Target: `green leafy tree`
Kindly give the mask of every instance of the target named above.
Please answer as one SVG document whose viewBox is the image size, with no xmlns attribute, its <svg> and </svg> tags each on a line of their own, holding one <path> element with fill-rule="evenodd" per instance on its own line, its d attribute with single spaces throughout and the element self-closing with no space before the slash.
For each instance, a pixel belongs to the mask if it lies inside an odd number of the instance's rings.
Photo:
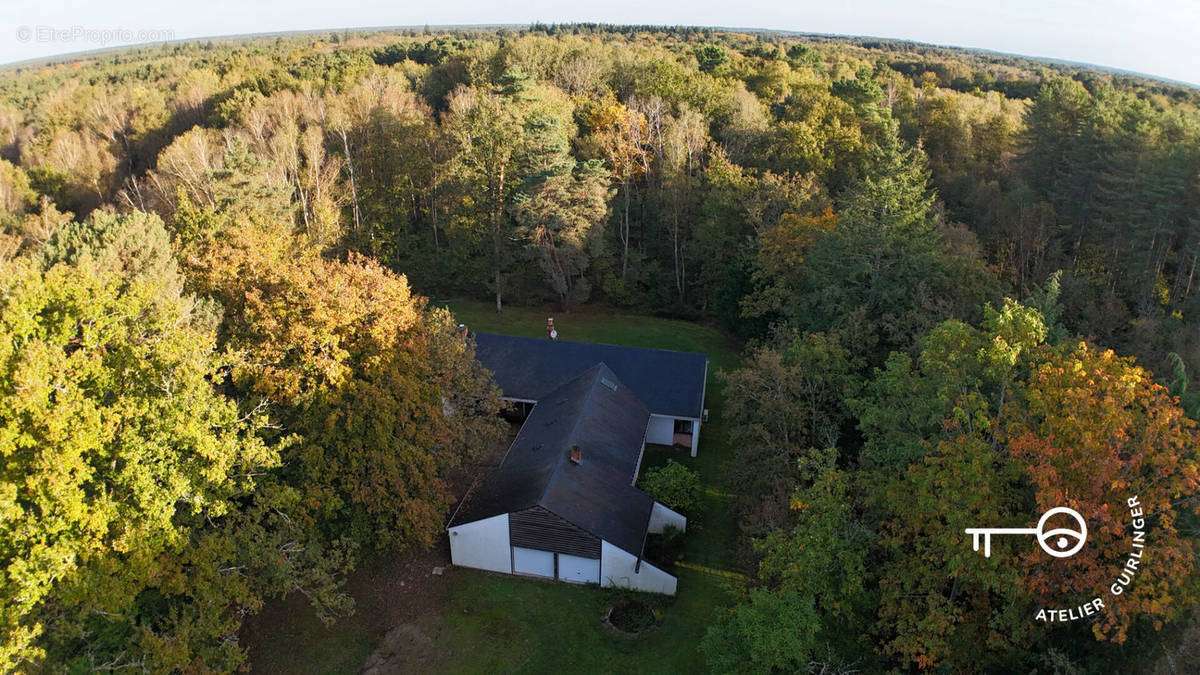
<svg viewBox="0 0 1200 675">
<path fill-rule="evenodd" d="M 515 238 L 511 206 L 518 189 L 527 178 L 561 163 L 565 156 L 569 134 L 569 106 L 562 98 L 543 88 L 534 87 L 526 74 L 517 69 L 508 69 L 493 90 L 461 89 L 451 98 L 449 114 L 445 123 L 448 135 L 456 151 L 449 170 L 458 182 L 461 200 L 459 228 L 470 238 L 484 243 L 497 311 L 501 311 L 505 280 L 515 254 L 509 242 Z"/>
<path fill-rule="evenodd" d="M 43 265 L 50 267 L 60 262 L 73 264 L 86 257 L 91 259 L 104 273 L 108 273 L 128 284 L 141 282 L 160 285 L 165 293 L 178 293 L 182 290 L 183 280 L 178 268 L 169 235 L 161 219 L 156 215 L 142 212 L 120 215 L 98 211 L 92 213 L 87 222 L 71 223 L 57 229 L 41 249 Z"/>
<path fill-rule="evenodd" d="M 703 488 L 697 472 L 670 458 L 665 466 L 648 470 L 641 479 L 641 486 L 649 495 L 670 508 L 686 515 L 695 516 L 703 503 Z"/>
<path fill-rule="evenodd" d="M 1195 426 L 1144 371 L 1108 352 L 1045 345 L 1047 330 L 1038 312 L 1009 301 L 1001 310 L 990 310 L 981 330 L 953 321 L 941 324 L 926 338 L 919 361 L 895 355 L 860 406 L 865 466 L 870 468 L 870 510 L 883 524 L 879 619 L 876 629 L 887 653 L 904 663 L 920 667 L 978 668 L 983 654 L 988 668 L 1010 668 L 1046 649 L 1053 627 L 1030 623 L 1030 614 L 1066 593 L 1085 600 L 1111 582 L 1111 561 L 1128 552 L 1122 499 L 1136 493 L 1157 516 L 1161 572 L 1145 572 L 1138 589 L 1123 598 L 1126 609 L 1108 608 L 1079 636 L 1094 635 L 1071 650 L 1081 658 L 1103 658 L 1110 653 L 1093 640 L 1121 642 L 1130 630 L 1152 630 L 1177 616 L 1193 595 L 1191 543 L 1178 538 L 1175 522 L 1193 516 L 1164 497 L 1164 491 L 1180 497 L 1197 491 Z M 1027 527 L 1032 515 L 1062 504 L 1081 511 L 1089 523 L 1088 553 L 1071 558 L 1069 570 L 1039 551 L 983 558 L 962 544 L 962 530 L 986 521 L 996 527 Z M 1013 542 L 994 540 L 992 548 L 1013 546 Z M 1021 565 L 996 562 L 1021 557 Z"/>
<path fill-rule="evenodd" d="M 870 623 L 871 598 L 866 586 L 868 575 L 867 567 L 872 535 L 859 521 L 853 509 L 848 475 L 828 464 L 817 469 L 810 486 L 796 491 L 790 504 L 802 521 L 792 530 L 777 530 L 755 544 L 764 554 L 755 583 L 741 603 L 721 614 L 700 645 L 712 669 L 719 672 L 760 673 L 783 672 L 834 672 L 861 670 L 877 665 L 867 635 Z"/>
<path fill-rule="evenodd" d="M 279 465 L 278 451 L 264 443 L 258 433 L 269 422 L 262 408 L 243 409 L 217 391 L 237 357 L 217 350 L 212 320 L 196 314 L 194 301 L 163 283 L 171 274 L 138 275 L 145 267 L 111 264 L 134 259 L 143 242 L 116 254 L 100 244 L 119 225 L 100 216 L 92 233 L 83 225 L 71 229 L 90 245 L 73 260 L 45 267 L 40 259 L 24 258 L 0 262 L 0 456 L 5 458 L 0 478 L 0 552 L 3 637 L 0 652 L 9 669 L 139 667 L 149 670 L 233 670 L 244 656 L 231 637 L 240 625 L 240 611 L 260 606 L 263 595 L 307 587 L 333 604 L 341 600 L 330 589 L 329 567 L 303 568 L 301 555 L 290 565 L 278 565 L 276 543 L 304 549 L 306 540 L 264 513 L 286 514 L 282 501 L 261 493 L 264 473 Z M 252 538 L 241 525 L 249 520 L 272 536 Z M 106 239 L 120 249 L 125 239 Z"/>
<path fill-rule="evenodd" d="M 1173 352 L 1168 355 L 1168 363 L 1171 367 L 1168 391 L 1173 395 L 1179 398 L 1180 404 L 1192 419 L 1200 419 L 1200 394 L 1189 391 L 1189 378 L 1184 361 L 1178 354 Z"/>
<path fill-rule="evenodd" d="M 862 321 L 857 327 L 860 354 L 878 359 L 892 349 L 909 347 L 943 317 L 967 314 L 964 305 L 986 299 L 992 291 L 981 266 L 956 262 L 947 249 L 929 211 L 934 197 L 928 190 L 924 158 L 918 149 L 904 149 L 895 138 L 873 152 L 874 166 L 870 174 L 853 187 L 843 199 L 836 227 L 819 233 L 808 247 L 795 287 L 777 289 L 775 293 L 787 298 L 780 312 L 796 326 L 814 332 Z"/>
<path fill-rule="evenodd" d="M 718 45 L 709 44 L 703 46 L 696 50 L 696 56 L 699 68 L 703 72 L 713 73 L 730 62 L 729 56 L 725 49 Z"/>
<path fill-rule="evenodd" d="M 775 345 L 753 351 L 743 368 L 722 374 L 727 400 L 724 414 L 738 421 L 730 430 L 730 439 L 739 450 L 737 461 L 729 469 L 729 482 L 736 487 L 741 533 L 747 539 L 762 538 L 775 529 L 791 527 L 799 513 L 789 506 L 797 485 L 824 463 L 841 438 L 843 427 L 852 417 L 844 402 L 862 384 L 857 372 L 863 364 L 853 357 L 836 334 L 803 335 L 783 330 L 775 336 Z"/>
<path fill-rule="evenodd" d="M 601 225 L 606 214 L 610 175 L 597 160 L 578 164 L 569 160 L 531 177 L 513 201 L 519 231 L 530 241 L 538 263 L 564 310 L 568 309 L 572 303 L 587 300 L 592 287 L 587 276 L 591 260 L 597 256 L 603 244 Z"/>
</svg>

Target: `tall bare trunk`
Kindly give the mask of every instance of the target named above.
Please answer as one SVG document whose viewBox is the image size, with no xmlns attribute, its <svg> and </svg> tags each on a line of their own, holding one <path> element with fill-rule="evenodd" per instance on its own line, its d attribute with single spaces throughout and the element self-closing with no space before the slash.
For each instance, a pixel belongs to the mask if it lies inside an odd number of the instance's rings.
<svg viewBox="0 0 1200 675">
<path fill-rule="evenodd" d="M 679 230 L 679 218 L 678 209 L 676 206 L 673 210 L 672 240 L 673 246 L 674 273 L 679 303 L 683 304 L 684 289 L 682 271 L 682 262 L 680 253 Z"/>
<path fill-rule="evenodd" d="M 354 167 L 349 148 L 347 135 L 344 125 L 340 129 L 350 182 L 352 201 L 352 207 L 355 229 L 356 232 L 360 232 L 361 225 L 360 218 L 359 202 L 357 195 Z"/>
<path fill-rule="evenodd" d="M 504 196 L 505 168 L 501 165 L 498 178 L 495 207 L 493 218 L 494 267 L 495 277 L 495 289 L 496 309 L 498 313 L 502 311 L 501 270 L 502 235 L 503 202 Z"/>
<path fill-rule="evenodd" d="M 1197 260 L 1200 254 L 1193 254 L 1193 258 L 1184 295 L 1185 298 L 1190 296 L 1190 292 L 1193 280 L 1194 279 L 1197 265 Z"/>
<path fill-rule="evenodd" d="M 495 304 L 497 313 L 502 312 L 502 298 L 500 289 L 501 279 L 501 273 L 499 269 L 495 269 Z"/>
<path fill-rule="evenodd" d="M 429 216 L 435 249 L 439 248 L 440 244 L 438 232 L 436 196 L 437 185 L 439 184 L 439 177 L 437 172 L 436 161 L 430 175 L 431 179 L 427 191 L 428 196 L 427 200 L 429 212 Z"/>
<path fill-rule="evenodd" d="M 623 182 L 624 201 L 624 205 L 620 228 L 620 237 L 623 245 L 621 279 L 626 277 L 628 257 L 629 241 L 629 223 L 630 201 L 630 182 L 627 176 Z"/>
</svg>

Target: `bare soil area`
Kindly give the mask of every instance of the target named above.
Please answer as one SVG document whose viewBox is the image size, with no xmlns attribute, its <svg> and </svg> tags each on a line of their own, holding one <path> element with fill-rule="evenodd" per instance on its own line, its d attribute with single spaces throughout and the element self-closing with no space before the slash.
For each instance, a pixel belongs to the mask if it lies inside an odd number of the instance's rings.
<svg viewBox="0 0 1200 675">
<path fill-rule="evenodd" d="M 435 548 L 387 554 L 364 560 L 346 580 L 345 590 L 355 599 L 355 612 L 329 626 L 322 625 L 304 597 L 297 594 L 267 604 L 261 612 L 247 620 L 239 638 L 247 648 L 253 673 L 362 673 L 372 675 L 436 671 L 445 651 L 438 648 L 437 622 L 420 621 L 443 608 L 451 574 L 448 539 L 441 537 Z M 450 477 L 450 484 L 459 500 L 498 466 L 518 426 L 513 426 L 509 437 L 491 449 L 477 462 L 466 466 Z"/>
</svg>

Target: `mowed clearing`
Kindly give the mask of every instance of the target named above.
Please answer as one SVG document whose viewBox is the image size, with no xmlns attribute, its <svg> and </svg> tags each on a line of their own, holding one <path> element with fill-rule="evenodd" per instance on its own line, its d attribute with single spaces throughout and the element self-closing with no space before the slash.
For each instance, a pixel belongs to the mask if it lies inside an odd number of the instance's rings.
<svg viewBox="0 0 1200 675">
<path fill-rule="evenodd" d="M 677 320 L 592 310 L 553 315 L 561 339 L 702 352 L 709 355 L 710 367 L 706 404 L 711 420 L 703 426 L 698 458 L 682 450 L 648 449 L 643 471 L 673 458 L 699 471 L 707 494 L 704 513 L 689 523 L 685 556 L 678 566 L 678 597 L 644 596 L 663 614 L 659 629 L 634 638 L 612 634 L 600 621 L 615 591 L 447 567 L 441 575 L 432 574 L 434 566 L 449 566 L 448 546 L 443 540 L 435 550 L 385 555 L 365 562 L 348 578 L 347 588 L 357 602 L 357 612 L 329 626 L 322 625 L 302 596 L 273 602 L 248 623 L 243 635 L 254 672 L 298 674 L 357 673 L 369 659 L 372 674 L 432 672 L 472 673 L 699 672 L 705 668 L 697 647 L 717 609 L 729 603 L 741 573 L 732 567 L 735 528 L 731 499 L 720 475 L 731 453 L 721 413 L 723 394 L 716 372 L 736 367 L 739 346 L 716 328 Z M 547 310 L 511 307 L 498 315 L 488 303 L 444 302 L 472 330 L 544 338 Z"/>
</svg>

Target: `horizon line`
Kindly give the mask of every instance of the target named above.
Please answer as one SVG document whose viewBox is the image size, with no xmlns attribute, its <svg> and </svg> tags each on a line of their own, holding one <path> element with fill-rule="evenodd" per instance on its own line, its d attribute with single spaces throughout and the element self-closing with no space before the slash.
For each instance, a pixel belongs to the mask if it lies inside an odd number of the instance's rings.
<svg viewBox="0 0 1200 675">
<path fill-rule="evenodd" d="M 92 58 L 128 50 L 146 49 L 157 46 L 180 45 L 205 41 L 246 41 L 274 37 L 310 35 L 333 32 L 381 32 L 419 29 L 432 31 L 465 30 L 491 30 L 507 28 L 531 29 L 536 26 L 563 26 L 588 25 L 606 28 L 620 28 L 624 27 L 669 29 L 696 28 L 743 34 L 761 33 L 800 37 L 829 38 L 841 40 L 862 39 L 886 41 L 918 46 L 1016 58 L 1049 64 L 1081 67 L 1113 75 L 1137 77 L 1166 84 L 1200 90 L 1200 82 L 1185 81 L 1123 68 L 1067 59 L 1059 57 L 1039 56 L 986 48 L 928 42 L 905 38 L 860 34 L 828 33 L 776 28 L 741 27 L 695 24 L 629 24 L 585 21 L 544 23 L 535 21 L 527 23 L 442 24 L 353 26 L 226 34 L 134 43 L 54 54 L 0 63 L 0 70 L 54 64 L 82 58 Z"/>
</svg>

